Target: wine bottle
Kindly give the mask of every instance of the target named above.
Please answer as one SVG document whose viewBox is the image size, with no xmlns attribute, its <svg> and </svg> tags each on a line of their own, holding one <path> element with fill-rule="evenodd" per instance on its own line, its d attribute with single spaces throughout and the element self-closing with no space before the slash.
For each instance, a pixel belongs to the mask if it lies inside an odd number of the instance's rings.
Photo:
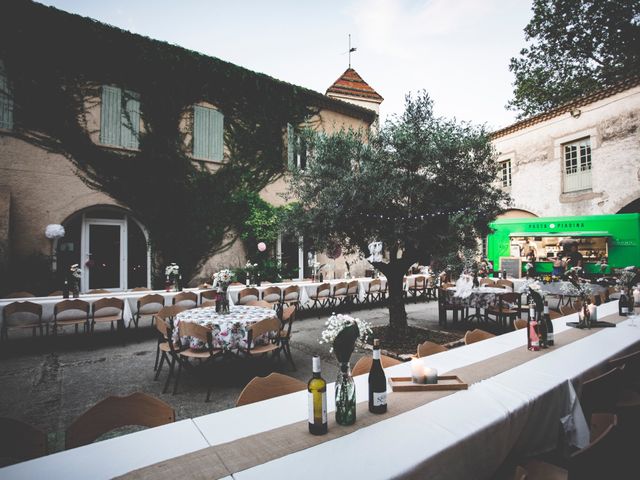
<svg viewBox="0 0 640 480">
<path fill-rule="evenodd" d="M 314 355 L 312 363 L 312 377 L 308 383 L 308 388 L 309 422 L 308 426 L 310 434 L 319 435 L 326 434 L 328 430 L 327 415 L 326 382 L 321 376 L 320 357 Z"/>
<path fill-rule="evenodd" d="M 553 323 L 550 316 L 548 302 L 544 300 L 544 306 L 543 317 L 545 321 L 547 328 L 547 346 L 554 346 L 554 336 Z"/>
<path fill-rule="evenodd" d="M 539 344 L 540 348 L 543 349 L 548 348 L 548 331 L 547 322 L 545 316 L 539 312 L 535 312 L 538 314 L 538 322 Z"/>
<path fill-rule="evenodd" d="M 540 350 L 540 347 L 538 333 L 538 328 L 536 318 L 535 304 L 531 303 L 529 310 L 529 314 L 527 328 L 527 342 L 528 350 L 532 351 L 536 351 Z"/>
<path fill-rule="evenodd" d="M 385 413 L 387 410 L 387 386 L 386 377 L 380 361 L 380 344 L 379 339 L 374 339 L 373 348 L 373 360 L 368 379 L 369 391 L 369 411 L 378 414 Z"/>
<path fill-rule="evenodd" d="M 627 295 L 625 293 L 624 288 L 621 292 L 619 299 L 619 315 L 622 316 L 628 316 L 629 312 Z"/>
<path fill-rule="evenodd" d="M 63 298 L 68 299 L 69 297 L 69 292 L 70 292 L 68 280 L 66 279 L 64 280 L 63 289 Z"/>
</svg>

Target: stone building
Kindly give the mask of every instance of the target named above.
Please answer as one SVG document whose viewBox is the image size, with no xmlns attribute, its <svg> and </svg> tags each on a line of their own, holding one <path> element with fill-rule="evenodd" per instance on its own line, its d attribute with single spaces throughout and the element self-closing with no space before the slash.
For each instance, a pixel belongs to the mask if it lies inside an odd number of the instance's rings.
<svg viewBox="0 0 640 480">
<path fill-rule="evenodd" d="M 0 262 L 6 265 L 10 259 L 16 260 L 35 255 L 53 256 L 62 252 L 84 265 L 90 259 L 92 268 L 83 269 L 82 290 L 94 288 L 124 289 L 151 285 L 152 252 L 147 228 L 127 206 L 120 204 L 104 192 L 92 189 L 82 180 L 82 175 L 69 159 L 28 142 L 16 133 L 19 122 L 16 118 L 10 67 L 5 68 L 0 54 L 0 194 Z M 146 128 L 139 112 L 145 108 L 136 94 L 106 80 L 99 96 L 86 99 L 86 123 L 93 142 L 103 148 L 138 151 L 138 133 Z M 224 141 L 227 122 L 226 114 L 205 100 L 193 105 L 189 117 L 181 119 L 181 129 L 184 122 L 193 122 L 192 136 L 185 145 L 194 163 L 214 170 L 229 161 Z M 317 129 L 328 132 L 341 128 L 368 129 L 377 120 L 377 111 L 357 104 L 359 100 L 349 103 L 349 94 L 334 98 L 297 87 L 305 93 L 307 100 L 319 113 L 307 123 Z M 242 242 L 237 242 L 221 256 L 210 258 L 198 276 L 203 278 L 217 268 L 239 266 L 247 260 Z M 299 263 L 302 275 L 306 263 L 304 253 L 297 239 L 278 245 L 278 252 Z M 286 174 L 260 192 L 262 198 L 275 205 L 284 202 L 279 196 L 286 186 Z M 51 22 L 75 16 L 36 4 L 32 4 L 23 11 L 41 15 L 51 15 Z M 50 224 L 62 224 L 67 231 L 63 241 L 45 238 L 45 227 Z M 154 41 L 113 28 L 122 35 L 122 42 Z M 300 165 L 301 153 L 288 146 L 288 157 L 282 161 Z M 190 52 L 178 47 L 165 44 L 176 57 Z M 283 132 L 283 142 L 288 143 L 294 137 Z M 21 48 L 17 44 L 6 44 L 3 48 Z M 81 19 L 88 24 L 97 25 L 92 19 Z M 21 22 L 27 24 L 31 21 L 27 15 Z M 14 1 L 0 8 L 11 8 Z M 8 289 L 8 285 L 0 285 L 2 291 Z M 34 41 L 47 42 L 46 37 Z"/>
<path fill-rule="evenodd" d="M 616 85 L 579 98 L 554 109 L 515 123 L 492 133 L 492 141 L 498 155 L 499 169 L 499 182 L 511 194 L 513 201 L 512 209 L 505 213 L 504 217 L 551 216 L 578 216 L 640 212 L 640 78 L 636 77 Z"/>
</svg>

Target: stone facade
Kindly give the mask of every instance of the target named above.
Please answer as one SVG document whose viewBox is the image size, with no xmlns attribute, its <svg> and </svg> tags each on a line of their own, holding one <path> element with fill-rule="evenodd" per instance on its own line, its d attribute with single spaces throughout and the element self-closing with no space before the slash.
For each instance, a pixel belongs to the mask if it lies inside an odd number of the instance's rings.
<svg viewBox="0 0 640 480">
<path fill-rule="evenodd" d="M 558 216 L 615 214 L 640 198 L 640 80 L 636 79 L 621 86 L 601 91 L 541 115 L 520 122 L 493 133 L 492 140 L 500 162 L 511 161 L 511 185 L 506 187 L 513 199 L 513 209 L 529 212 L 537 216 Z M 568 144 L 586 139 L 590 142 L 591 156 L 591 188 L 569 191 L 565 169 L 565 148 Z"/>
</svg>

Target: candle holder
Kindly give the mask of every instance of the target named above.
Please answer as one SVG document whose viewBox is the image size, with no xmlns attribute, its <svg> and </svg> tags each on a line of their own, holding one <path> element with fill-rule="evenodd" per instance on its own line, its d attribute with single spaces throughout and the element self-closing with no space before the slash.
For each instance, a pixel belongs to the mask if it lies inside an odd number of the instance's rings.
<svg viewBox="0 0 640 480">
<path fill-rule="evenodd" d="M 413 383 L 420 384 L 425 384 L 426 382 L 425 372 L 424 368 L 420 359 L 415 358 L 411 360 L 411 369 L 412 379 Z"/>
</svg>

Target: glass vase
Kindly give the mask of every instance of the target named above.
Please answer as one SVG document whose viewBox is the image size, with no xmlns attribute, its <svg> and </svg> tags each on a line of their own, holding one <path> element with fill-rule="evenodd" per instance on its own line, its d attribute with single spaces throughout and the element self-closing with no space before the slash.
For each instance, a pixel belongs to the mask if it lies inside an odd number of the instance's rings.
<svg viewBox="0 0 640 480">
<path fill-rule="evenodd" d="M 335 414 L 336 422 L 341 425 L 351 425 L 355 423 L 356 417 L 356 393 L 355 384 L 351 374 L 350 366 L 349 362 L 340 363 L 340 368 L 338 372 L 337 380 L 335 386 L 335 399 L 336 409 Z"/>
<path fill-rule="evenodd" d="M 579 323 L 583 326 L 581 327 L 586 328 L 590 329 L 591 327 L 591 316 L 587 306 L 586 301 L 583 305 L 582 310 L 579 314 L 579 318 L 580 322 Z"/>
</svg>

